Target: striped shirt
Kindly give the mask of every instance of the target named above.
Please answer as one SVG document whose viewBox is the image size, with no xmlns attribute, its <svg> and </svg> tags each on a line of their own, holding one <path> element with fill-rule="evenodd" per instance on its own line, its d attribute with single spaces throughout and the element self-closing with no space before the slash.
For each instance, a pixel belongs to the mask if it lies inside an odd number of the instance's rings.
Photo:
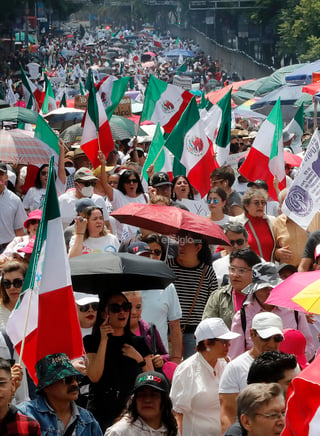
<svg viewBox="0 0 320 436">
<path fill-rule="evenodd" d="M 174 283 L 179 299 L 182 310 L 182 315 L 181 324 L 183 327 L 186 323 L 188 315 L 198 289 L 202 274 L 205 264 L 203 263 L 194 268 L 187 268 L 182 266 L 173 258 L 169 258 L 167 261 L 168 265 L 177 277 Z M 211 265 L 208 265 L 206 273 L 203 280 L 199 294 L 191 315 L 188 320 L 188 326 L 192 326 L 196 327 L 202 320 L 202 315 L 208 299 L 212 292 L 214 292 L 218 287 L 216 276 L 214 271 Z"/>
</svg>

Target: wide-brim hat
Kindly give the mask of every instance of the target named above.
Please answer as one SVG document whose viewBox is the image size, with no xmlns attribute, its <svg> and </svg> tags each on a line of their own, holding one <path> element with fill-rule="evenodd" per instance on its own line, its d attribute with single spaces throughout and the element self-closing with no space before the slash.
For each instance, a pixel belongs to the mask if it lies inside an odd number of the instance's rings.
<svg viewBox="0 0 320 436">
<path fill-rule="evenodd" d="M 271 262 L 261 263 L 257 264 L 252 267 L 252 282 L 241 291 L 244 294 L 252 294 L 257 291 L 261 289 L 269 287 L 274 288 L 283 281 L 279 277 L 278 269 L 276 265 Z"/>
<path fill-rule="evenodd" d="M 58 353 L 54 354 L 48 355 L 41 359 L 37 362 L 35 367 L 37 375 L 38 380 L 38 384 L 35 391 L 39 392 L 46 387 L 51 385 L 56 382 L 62 380 L 67 377 L 72 376 L 81 376 L 81 373 L 75 369 L 70 360 L 68 356 L 64 353 Z"/>
</svg>

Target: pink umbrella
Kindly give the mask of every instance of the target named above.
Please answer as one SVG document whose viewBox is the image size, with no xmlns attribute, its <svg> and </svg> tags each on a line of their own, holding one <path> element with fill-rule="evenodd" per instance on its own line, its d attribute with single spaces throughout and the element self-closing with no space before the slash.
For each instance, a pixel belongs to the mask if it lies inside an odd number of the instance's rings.
<svg viewBox="0 0 320 436">
<path fill-rule="evenodd" d="M 320 279 L 320 270 L 315 271 L 305 272 L 299 272 L 295 273 L 290 276 L 277 286 L 271 291 L 270 295 L 266 301 L 267 304 L 271 304 L 296 310 L 307 313 L 303 307 L 292 301 L 292 298 L 296 296 L 300 292 L 309 285 Z"/>
<path fill-rule="evenodd" d="M 144 53 L 144 55 L 148 55 L 152 57 L 155 57 L 156 55 L 154 52 L 148 51 Z"/>
<path fill-rule="evenodd" d="M 188 211 L 179 208 L 167 206 L 150 204 L 131 203 L 116 210 L 111 215 L 121 222 L 154 231 L 161 234 L 168 235 L 174 234 L 179 235 L 191 234 L 195 237 L 199 237 L 205 239 L 211 244 L 231 245 L 229 241 L 220 227 L 208 218 L 196 215 Z"/>
<path fill-rule="evenodd" d="M 301 165 L 302 159 L 301 157 L 290 152 L 286 150 L 284 150 L 284 160 L 286 164 L 293 166 L 298 167 Z"/>
</svg>

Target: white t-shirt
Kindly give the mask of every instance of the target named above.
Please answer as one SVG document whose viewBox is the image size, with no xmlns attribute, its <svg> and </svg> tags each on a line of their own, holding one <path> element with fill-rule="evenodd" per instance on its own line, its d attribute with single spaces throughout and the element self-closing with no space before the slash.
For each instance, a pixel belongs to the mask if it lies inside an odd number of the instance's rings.
<svg viewBox="0 0 320 436">
<path fill-rule="evenodd" d="M 5 188 L 3 192 L 0 195 L 0 244 L 9 243 L 16 237 L 15 230 L 23 228 L 23 224 L 27 217 L 22 203 L 19 197 L 12 192 Z"/>
<path fill-rule="evenodd" d="M 220 406 L 218 390 L 220 378 L 227 365 L 225 359 L 218 359 L 215 368 L 212 368 L 199 352 L 193 355 L 181 363 L 176 369 L 173 378 L 170 394 L 174 411 L 183 414 L 183 432 L 182 436 L 221 436 L 220 417 Z"/>
<path fill-rule="evenodd" d="M 90 237 L 84 239 L 83 243 L 82 254 L 96 253 L 111 252 L 117 252 L 120 245 L 117 237 L 110 233 L 110 234 L 96 238 Z M 70 251 L 75 241 L 75 235 L 73 235 L 70 241 L 69 246 L 69 251 Z"/>
<path fill-rule="evenodd" d="M 243 388 L 247 386 L 247 378 L 250 367 L 254 359 L 250 356 L 249 351 L 247 351 L 236 358 L 229 363 L 226 368 L 221 378 L 219 388 L 219 393 L 236 393 L 240 392 Z"/>
<path fill-rule="evenodd" d="M 160 334 L 163 344 L 168 351 L 168 321 L 172 321 L 182 318 L 182 313 L 181 308 L 175 287 L 172 283 L 164 289 L 156 289 L 144 291 L 141 291 L 142 297 L 142 313 L 141 318 L 149 323 L 150 322 L 155 324 Z"/>
<path fill-rule="evenodd" d="M 75 208 L 77 200 L 78 200 L 75 196 L 75 189 L 70 189 L 58 198 L 63 227 L 65 229 L 74 219 L 77 215 L 76 208 Z M 109 221 L 109 216 L 104 199 L 100 195 L 94 194 L 90 198 L 95 204 L 95 205 L 103 210 L 104 221 Z"/>
<path fill-rule="evenodd" d="M 46 188 L 41 188 L 31 187 L 27 192 L 23 200 L 23 205 L 26 210 L 30 210 L 31 211 L 33 210 L 42 208 L 44 199 L 46 194 Z M 63 194 L 65 191 L 65 185 L 61 182 L 59 178 L 57 176 L 56 183 L 55 182 L 58 195 Z"/>
</svg>

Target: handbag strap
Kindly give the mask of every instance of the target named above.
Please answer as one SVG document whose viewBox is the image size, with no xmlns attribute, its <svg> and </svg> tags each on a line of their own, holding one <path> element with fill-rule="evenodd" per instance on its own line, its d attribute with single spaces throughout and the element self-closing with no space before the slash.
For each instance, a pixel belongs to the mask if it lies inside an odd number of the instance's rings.
<svg viewBox="0 0 320 436">
<path fill-rule="evenodd" d="M 157 354 L 157 347 L 155 333 L 155 324 L 151 323 L 149 323 L 149 329 L 151 338 L 152 352 L 153 354 Z"/>
<path fill-rule="evenodd" d="M 186 325 L 187 325 L 192 313 L 199 295 L 201 287 L 202 284 L 206 273 L 208 268 L 208 265 L 205 265 L 205 266 L 202 273 L 198 287 L 192 304 L 188 313 L 185 324 L 183 330 L 185 329 Z"/>
</svg>

